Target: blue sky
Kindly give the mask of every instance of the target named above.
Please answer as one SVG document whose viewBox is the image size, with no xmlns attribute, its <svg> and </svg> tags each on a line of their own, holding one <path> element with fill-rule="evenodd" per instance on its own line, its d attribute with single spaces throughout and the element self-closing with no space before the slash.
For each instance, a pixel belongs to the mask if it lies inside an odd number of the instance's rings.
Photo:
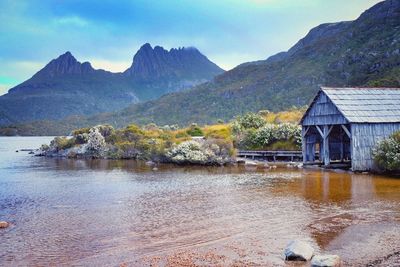
<svg viewBox="0 0 400 267">
<path fill-rule="evenodd" d="M 147 42 L 167 48 L 186 46 L 195 46 L 210 59 L 227 70 L 243 62 L 264 59 L 278 52 L 287 50 L 313 27 L 322 23 L 356 19 L 362 12 L 380 1 L 376 0 L 202 0 L 160 0 L 156 1 L 144 0 L 80 0 L 0 0 L 0 95 L 13 86 L 29 78 L 49 61 L 66 51 L 70 51 L 80 61 L 90 61 L 94 67 L 117 72 L 122 71 L 130 66 L 133 55 L 141 45 Z"/>
</svg>

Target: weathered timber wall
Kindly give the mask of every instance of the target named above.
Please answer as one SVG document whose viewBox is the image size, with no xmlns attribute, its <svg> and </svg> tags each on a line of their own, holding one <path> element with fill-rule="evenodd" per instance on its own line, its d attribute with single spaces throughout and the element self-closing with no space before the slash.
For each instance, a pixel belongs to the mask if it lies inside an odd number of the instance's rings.
<svg viewBox="0 0 400 267">
<path fill-rule="evenodd" d="M 373 149 L 379 141 L 390 136 L 394 132 L 400 130 L 400 123 L 374 123 L 372 124 L 365 123 L 361 124 L 351 124 L 352 144 L 352 171 L 367 171 L 376 169 L 373 159 L 372 151 Z"/>
<path fill-rule="evenodd" d="M 312 104 L 307 114 L 302 123 L 303 126 L 316 125 L 325 125 L 344 124 L 348 124 L 348 122 L 344 116 L 343 116 L 338 109 L 327 96 L 322 90 L 316 100 Z"/>
</svg>

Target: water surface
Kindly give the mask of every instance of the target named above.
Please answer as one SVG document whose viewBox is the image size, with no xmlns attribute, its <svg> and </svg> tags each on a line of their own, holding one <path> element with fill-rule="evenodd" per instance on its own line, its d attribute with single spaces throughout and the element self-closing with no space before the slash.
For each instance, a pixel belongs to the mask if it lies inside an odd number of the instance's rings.
<svg viewBox="0 0 400 267">
<path fill-rule="evenodd" d="M 390 261 L 394 262 L 400 250 L 400 179 L 380 176 L 302 169 L 289 169 L 281 168 L 269 170 L 239 167 L 225 167 L 221 168 L 161 166 L 155 171 L 141 162 L 131 161 L 83 160 L 49 159 L 31 156 L 26 152 L 14 152 L 18 149 L 38 147 L 52 139 L 41 137 L 0 137 L 0 220 L 10 221 L 12 226 L 6 229 L 0 229 L 0 266 L 28 265 L 39 266 L 58 265 L 84 265 L 169 266 L 188 264 L 226 266 L 256 265 L 263 266 L 285 266 L 281 253 L 289 240 L 300 239 L 311 243 L 319 253 L 339 254 L 348 266 L 364 266 L 372 262 L 376 265 L 386 266 Z"/>
</svg>

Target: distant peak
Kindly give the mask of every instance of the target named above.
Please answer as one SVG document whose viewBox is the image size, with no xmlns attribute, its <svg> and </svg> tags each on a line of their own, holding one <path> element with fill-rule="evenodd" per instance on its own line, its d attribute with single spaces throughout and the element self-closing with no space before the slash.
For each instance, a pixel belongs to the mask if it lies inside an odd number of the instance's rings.
<svg viewBox="0 0 400 267">
<path fill-rule="evenodd" d="M 189 75 L 197 75 L 193 73 L 221 73 L 223 70 L 210 61 L 194 47 L 185 47 L 173 48 L 167 50 L 161 46 L 157 45 L 153 48 L 148 42 L 140 48 L 134 56 L 132 65 L 124 73 L 128 76 L 134 76 L 143 78 L 152 77 L 153 79 L 161 77 L 170 77 L 180 75 L 179 73 L 190 73 L 189 69 L 193 69 Z M 206 74 L 207 78 L 214 76 Z"/>
<path fill-rule="evenodd" d="M 144 44 L 140 47 L 139 51 L 142 50 L 152 50 L 153 49 L 150 43 L 146 43 Z"/>
<path fill-rule="evenodd" d="M 72 54 L 70 51 L 68 51 L 61 55 L 57 58 L 50 61 L 43 69 L 39 71 L 36 75 L 43 75 L 52 77 L 54 76 L 66 74 L 84 74 L 91 73 L 95 71 L 89 62 L 80 63 Z"/>
<path fill-rule="evenodd" d="M 75 58 L 70 51 L 68 51 L 58 57 L 59 58 L 74 58 L 75 60 Z"/>
</svg>

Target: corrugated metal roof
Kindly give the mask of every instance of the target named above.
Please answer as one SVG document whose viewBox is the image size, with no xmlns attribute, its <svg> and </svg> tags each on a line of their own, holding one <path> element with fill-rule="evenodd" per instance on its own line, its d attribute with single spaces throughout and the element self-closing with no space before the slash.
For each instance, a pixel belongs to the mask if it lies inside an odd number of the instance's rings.
<svg viewBox="0 0 400 267">
<path fill-rule="evenodd" d="M 335 88 L 321 87 L 321 89 L 332 101 L 347 120 L 352 123 L 379 123 L 400 122 L 400 88 Z"/>
</svg>

